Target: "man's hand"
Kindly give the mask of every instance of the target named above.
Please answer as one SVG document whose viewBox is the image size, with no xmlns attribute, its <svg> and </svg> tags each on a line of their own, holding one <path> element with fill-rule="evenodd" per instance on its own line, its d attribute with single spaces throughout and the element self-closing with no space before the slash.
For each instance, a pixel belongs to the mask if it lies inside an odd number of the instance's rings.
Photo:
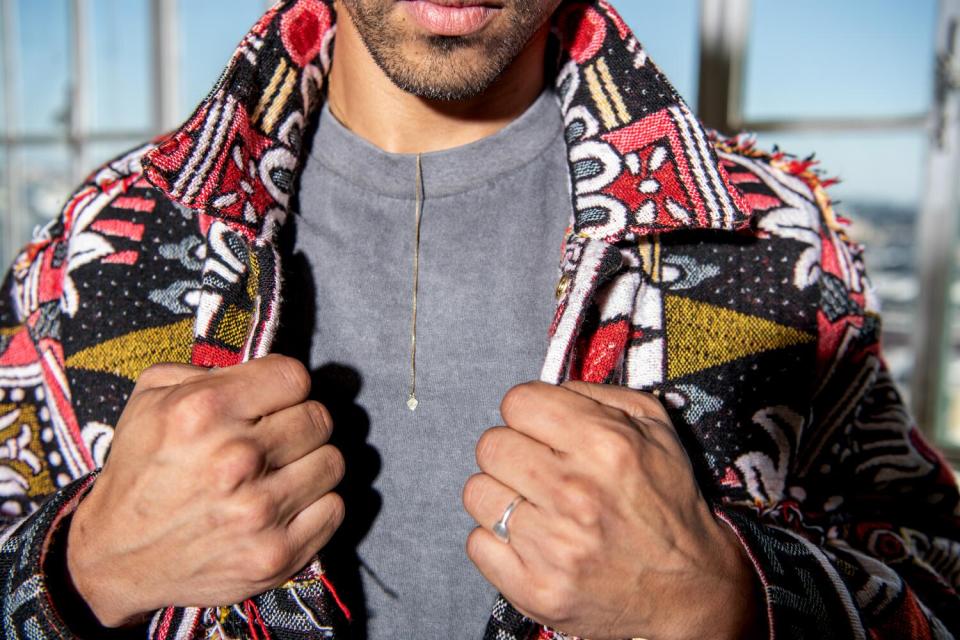
<svg viewBox="0 0 960 640">
<path fill-rule="evenodd" d="M 623 638 L 741 638 L 756 633 L 760 621 L 752 567 L 730 528 L 716 519 L 698 489 L 689 460 L 664 409 L 654 397 L 623 388 L 570 382 L 559 387 L 541 383 L 529 383 L 511 389 L 500 407 L 505 426 L 489 429 L 479 441 L 476 457 L 482 473 L 470 477 L 464 489 L 465 508 L 481 526 L 469 535 L 466 552 L 482 573 L 522 614 L 566 633 L 597 640 Z M 489 531 L 518 493 L 525 497 L 509 519 L 510 544 L 503 543 Z"/>
<path fill-rule="evenodd" d="M 211 371 L 184 365 L 160 365 L 143 372 L 118 423 L 111 452 L 97 483 L 75 512 L 68 535 L 67 566 L 76 589 L 104 626 L 120 626 L 162 606 L 226 606 L 284 583 L 326 543 L 344 518 L 342 498 L 331 492 L 343 476 L 344 462 L 339 450 L 327 444 L 333 426 L 328 411 L 318 403 L 306 400 L 310 389 L 310 375 L 297 361 L 279 356 L 268 356 L 239 366 Z"/>
</svg>

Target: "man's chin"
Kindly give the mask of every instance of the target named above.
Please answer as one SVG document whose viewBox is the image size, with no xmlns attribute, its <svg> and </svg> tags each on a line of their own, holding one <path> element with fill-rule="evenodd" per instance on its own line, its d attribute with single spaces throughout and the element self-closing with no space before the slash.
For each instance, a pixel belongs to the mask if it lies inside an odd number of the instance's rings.
<svg viewBox="0 0 960 640">
<path fill-rule="evenodd" d="M 480 96 L 494 83 L 499 75 L 499 71 L 492 68 L 471 68 L 471 63 L 485 59 L 475 46 L 464 43 L 461 48 L 440 51 L 433 49 L 429 55 L 414 55 L 404 56 L 400 59 L 383 60 L 379 65 L 394 85 L 406 92 L 426 100 L 452 102 L 466 100 Z M 452 45 L 444 44 L 446 48 Z"/>
<path fill-rule="evenodd" d="M 425 100 L 440 102 L 458 102 L 475 98 L 483 95 L 490 86 L 491 82 L 469 84 L 461 82 L 439 83 L 435 81 L 429 83 L 412 80 L 405 78 L 399 78 L 389 77 L 393 84 L 405 92 Z"/>
</svg>

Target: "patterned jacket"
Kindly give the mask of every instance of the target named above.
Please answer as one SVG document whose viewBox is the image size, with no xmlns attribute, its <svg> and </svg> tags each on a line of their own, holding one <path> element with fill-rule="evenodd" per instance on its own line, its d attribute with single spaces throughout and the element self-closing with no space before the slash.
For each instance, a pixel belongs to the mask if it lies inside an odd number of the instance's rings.
<svg viewBox="0 0 960 640">
<path fill-rule="evenodd" d="M 714 512 L 736 530 L 756 568 L 774 638 L 949 638 L 960 629 L 960 513 L 953 473 L 915 430 L 881 359 L 875 297 L 865 276 L 860 248 L 848 242 L 811 163 L 755 150 L 747 138 L 720 139 L 704 130 L 606 0 L 566 2 L 553 20 L 558 49 L 556 93 L 565 123 L 574 216 L 562 253 L 556 307 L 541 379 L 554 383 L 573 378 L 653 391 L 667 404 Z M 0 637 L 33 640 L 76 637 L 51 594 L 55 579 L 47 562 L 63 524 L 93 483 L 109 449 L 114 426 L 140 372 L 158 361 L 226 366 L 267 354 L 283 325 L 278 230 L 292 211 L 305 141 L 321 103 L 335 29 L 332 0 L 286 0 L 267 13 L 244 38 L 213 92 L 181 129 L 98 169 L 16 259 L 0 295 Z M 232 608 L 158 610 L 149 628 L 150 638 L 334 638 L 348 621 L 319 558 L 284 585 Z M 485 633 L 490 640 L 565 638 L 561 633 L 539 627 L 498 598 Z"/>
</svg>

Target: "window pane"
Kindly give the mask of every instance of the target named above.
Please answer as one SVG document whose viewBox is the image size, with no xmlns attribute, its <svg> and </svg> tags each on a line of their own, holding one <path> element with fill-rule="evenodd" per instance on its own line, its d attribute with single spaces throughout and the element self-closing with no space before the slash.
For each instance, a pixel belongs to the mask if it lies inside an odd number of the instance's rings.
<svg viewBox="0 0 960 640">
<path fill-rule="evenodd" d="M 135 131 L 148 129 L 151 121 L 151 89 L 150 73 L 151 42 L 149 5 L 146 0 L 94 0 L 90 7 L 90 82 L 89 92 L 92 104 L 89 126 L 94 131 L 116 130 Z"/>
<path fill-rule="evenodd" d="M 699 0 L 674 0 L 669 3 L 655 2 L 647 0 L 616 3 L 616 7 L 651 57 L 661 68 L 683 97 L 693 106 L 696 102 L 699 46 L 698 42 L 699 28 Z"/>
<path fill-rule="evenodd" d="M 15 172 L 14 197 L 16 208 L 11 215 L 8 209 L 8 199 L 6 189 L 8 179 L 6 156 L 0 156 L 0 229 L 3 235 L 0 244 L 0 255 L 3 273 L 17 250 L 30 240 L 35 226 L 44 224 L 57 215 L 70 192 L 69 154 L 66 146 L 54 146 L 24 147 L 17 151 L 15 159 L 18 170 Z"/>
<path fill-rule="evenodd" d="M 777 143 L 785 151 L 804 157 L 814 152 L 821 161 L 825 177 L 839 177 L 843 182 L 828 189 L 839 214 L 853 221 L 848 231 L 853 240 L 864 244 L 867 268 L 882 303 L 885 353 L 889 365 L 904 394 L 909 391 L 910 374 L 914 364 L 914 346 L 911 341 L 914 326 L 918 286 L 915 264 L 915 226 L 919 208 L 927 135 L 922 131 L 887 131 L 816 134 L 767 134 L 761 137 L 760 144 L 768 148 Z"/>
<path fill-rule="evenodd" d="M 745 116 L 749 119 L 800 117 L 861 117 L 923 113 L 930 105 L 935 56 L 934 49 L 937 0 L 873 0 L 868 3 L 831 0 L 809 0 L 802 2 L 754 1 L 746 74 Z"/>
<path fill-rule="evenodd" d="M 38 147 L 25 147 L 18 153 L 21 166 L 20 176 L 21 234 L 20 244 L 27 242 L 36 226 L 45 224 L 57 215 L 75 185 L 71 184 L 70 155 L 66 146 L 53 145 Z"/>
<path fill-rule="evenodd" d="M 7 131 L 7 97 L 5 88 L 6 86 L 5 78 L 0 78 L 0 136 L 3 136 Z M 4 69 L 4 52 L 3 54 L 4 44 L 1 38 L 0 41 L 0 69 Z M 2 24 L 2 20 L 0 20 L 0 24 Z"/>
<path fill-rule="evenodd" d="M 91 166 L 87 168 L 89 173 L 105 163 L 115 159 L 130 150 L 148 141 L 147 138 L 138 139 L 130 138 L 131 139 L 92 143 L 87 149 L 87 156 Z"/>
<path fill-rule="evenodd" d="M 19 49 L 18 90 L 20 123 L 22 130 L 34 133 L 45 133 L 65 131 L 68 120 L 69 91 L 70 29 L 69 3 L 64 0 L 20 0 L 15 8 L 18 15 L 17 32 Z"/>
<path fill-rule="evenodd" d="M 950 291 L 950 320 L 947 340 L 950 355 L 947 360 L 945 375 L 945 386 L 941 399 L 942 414 L 939 421 L 942 436 L 946 442 L 954 446 L 960 447 L 960 242 L 958 242 L 953 285 Z"/>
<path fill-rule="evenodd" d="M 8 240 L 12 231 L 10 222 L 8 194 L 7 187 L 7 151 L 6 147 L 0 147 L 0 272 L 5 274 L 11 260 L 14 242 Z"/>
<path fill-rule="evenodd" d="M 181 103 L 182 117 L 186 118 L 210 91 L 240 41 L 266 9 L 264 0 L 205 0 L 201 3 L 194 0 L 178 0 L 178 9 L 180 24 L 180 37 Z"/>
</svg>

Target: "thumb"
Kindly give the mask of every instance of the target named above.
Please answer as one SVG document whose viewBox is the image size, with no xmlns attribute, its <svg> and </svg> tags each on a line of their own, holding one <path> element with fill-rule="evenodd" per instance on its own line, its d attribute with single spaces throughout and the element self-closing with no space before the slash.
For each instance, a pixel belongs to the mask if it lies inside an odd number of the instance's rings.
<svg viewBox="0 0 960 640">
<path fill-rule="evenodd" d="M 560 384 L 564 388 L 587 397 L 599 403 L 622 411 L 632 418 L 637 419 L 653 419 L 663 422 L 668 425 L 672 423 L 665 409 L 660 401 L 651 394 L 616 385 L 606 384 L 596 384 L 579 381 L 570 381 Z"/>
<path fill-rule="evenodd" d="M 178 363 L 162 363 L 152 365 L 141 373 L 137 380 L 134 393 L 141 392 L 145 390 L 178 385 L 196 377 L 207 375 L 210 370 L 202 367 Z"/>
</svg>

